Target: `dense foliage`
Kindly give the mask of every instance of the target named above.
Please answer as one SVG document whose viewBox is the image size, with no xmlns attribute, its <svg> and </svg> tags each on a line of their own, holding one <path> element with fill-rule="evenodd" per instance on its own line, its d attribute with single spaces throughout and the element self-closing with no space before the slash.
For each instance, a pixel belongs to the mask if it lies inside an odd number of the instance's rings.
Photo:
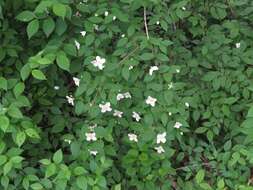
<svg viewBox="0 0 253 190">
<path fill-rule="evenodd" d="M 132 190 L 196 190 L 208 190 L 212 189 L 223 190 L 233 189 L 240 190 L 252 190 L 253 176 L 251 169 L 253 162 L 253 98 L 252 94 L 253 90 L 253 1 L 249 0 L 63 0 L 0 0 L 0 189 L 7 190 Z"/>
</svg>

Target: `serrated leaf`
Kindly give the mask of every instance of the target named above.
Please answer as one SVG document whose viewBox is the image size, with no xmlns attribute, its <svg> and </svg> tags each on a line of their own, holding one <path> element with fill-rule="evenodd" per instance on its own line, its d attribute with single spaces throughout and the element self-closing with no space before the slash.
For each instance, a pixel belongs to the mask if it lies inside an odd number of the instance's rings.
<svg viewBox="0 0 253 190">
<path fill-rule="evenodd" d="M 37 69 L 33 70 L 32 69 L 32 73 L 33 77 L 39 80 L 46 80 L 46 77 L 43 73 L 43 72 Z"/>
<path fill-rule="evenodd" d="M 36 130 L 32 128 L 29 128 L 25 130 L 25 132 L 28 136 L 32 138 L 36 138 L 39 139 L 40 137 Z"/>
<path fill-rule="evenodd" d="M 199 184 L 204 180 L 205 172 L 202 168 L 201 170 L 199 170 L 195 178 L 197 183 Z"/>
<path fill-rule="evenodd" d="M 2 131 L 6 132 L 7 128 L 8 130 L 9 125 L 9 121 L 8 117 L 1 115 L 0 118 L 0 127 L 2 130 Z"/>
<path fill-rule="evenodd" d="M 63 157 L 63 154 L 61 149 L 58 150 L 58 151 L 54 153 L 53 157 L 53 161 L 58 164 L 62 161 Z"/>
<path fill-rule="evenodd" d="M 13 90 L 14 94 L 16 98 L 23 93 L 23 92 L 25 88 L 25 87 L 24 83 L 20 82 L 18 83 L 17 83 Z"/>
<path fill-rule="evenodd" d="M 22 131 L 19 131 L 16 136 L 16 140 L 15 138 L 16 143 L 19 147 L 24 143 L 26 138 L 26 134 Z"/>
<path fill-rule="evenodd" d="M 78 177 L 77 177 L 76 181 L 77 185 L 80 189 L 85 190 L 87 189 L 87 180 L 84 176 L 80 176 Z"/>
<path fill-rule="evenodd" d="M 16 19 L 24 22 L 28 22 L 35 18 L 35 16 L 33 12 L 29 11 L 24 11 L 20 13 L 16 16 Z"/>
<path fill-rule="evenodd" d="M 5 78 L 1 77 L 0 78 L 0 89 L 8 90 L 7 89 L 7 80 Z"/>
<path fill-rule="evenodd" d="M 60 3 L 55 3 L 53 6 L 53 10 L 54 14 L 60 17 L 64 18 L 66 14 L 67 11 L 65 5 L 64 5 Z"/>
<path fill-rule="evenodd" d="M 35 34 L 38 32 L 39 26 L 39 21 L 36 19 L 32 21 L 28 24 L 27 29 L 27 34 L 29 39 Z"/>
<path fill-rule="evenodd" d="M 52 33 L 55 27 L 55 23 L 53 19 L 51 18 L 47 18 L 47 19 L 43 21 L 43 30 L 47 37 Z"/>
<path fill-rule="evenodd" d="M 61 51 L 60 50 L 57 54 L 56 60 L 57 64 L 60 68 L 64 70 L 69 71 L 70 64 L 69 60 L 66 55 L 65 52 Z"/>
</svg>

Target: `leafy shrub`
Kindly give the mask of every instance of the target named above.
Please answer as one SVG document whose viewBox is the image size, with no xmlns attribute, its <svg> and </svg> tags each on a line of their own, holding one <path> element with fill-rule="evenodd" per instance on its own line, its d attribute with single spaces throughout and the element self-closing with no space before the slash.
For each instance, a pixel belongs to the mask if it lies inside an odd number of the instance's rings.
<svg viewBox="0 0 253 190">
<path fill-rule="evenodd" d="M 0 0 L 0 93 L 1 97 L 0 110 L 0 189 L 13 190 L 25 189 L 42 190 L 46 189 L 61 190 L 97 190 L 110 189 L 114 190 L 127 189 L 150 190 L 159 189 L 163 190 L 176 189 L 188 190 L 195 189 L 223 189 L 252 190 L 253 136 L 252 124 L 253 120 L 252 95 L 253 65 L 252 32 L 253 2 L 249 0 L 215 0 L 211 1 L 183 0 L 85 0 Z"/>
</svg>

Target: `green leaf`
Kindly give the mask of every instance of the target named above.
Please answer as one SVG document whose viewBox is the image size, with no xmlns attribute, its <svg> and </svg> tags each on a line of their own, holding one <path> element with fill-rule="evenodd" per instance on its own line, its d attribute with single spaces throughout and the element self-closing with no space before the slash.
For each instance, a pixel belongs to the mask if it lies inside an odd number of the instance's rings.
<svg viewBox="0 0 253 190">
<path fill-rule="evenodd" d="M 125 80 L 128 81 L 130 74 L 129 68 L 125 66 L 126 67 L 123 67 L 122 71 L 122 75 Z"/>
<path fill-rule="evenodd" d="M 14 94 L 16 98 L 23 93 L 23 92 L 25 88 L 25 87 L 24 83 L 20 82 L 18 83 L 17 83 L 13 90 L 14 92 Z"/>
<path fill-rule="evenodd" d="M 145 61 L 150 60 L 154 58 L 154 55 L 151 53 L 143 53 L 140 57 L 141 60 Z"/>
<path fill-rule="evenodd" d="M 53 6 L 53 10 L 54 14 L 60 17 L 64 18 L 66 15 L 67 10 L 66 9 L 65 5 L 64 5 L 60 3 L 55 3 Z"/>
<path fill-rule="evenodd" d="M 3 155 L 0 155 L 0 166 L 4 164 L 7 160 L 7 156 Z"/>
<path fill-rule="evenodd" d="M 60 149 L 56 152 L 55 153 L 53 156 L 53 161 L 58 164 L 62 161 L 63 157 L 63 154 L 61 149 Z"/>
<path fill-rule="evenodd" d="M 5 78 L 1 77 L 0 78 L 0 89 L 8 90 L 7 89 L 7 80 Z"/>
<path fill-rule="evenodd" d="M 77 177 L 76 181 L 77 185 L 80 189 L 85 190 L 87 189 L 87 180 L 85 176 L 80 176 L 78 177 Z"/>
<path fill-rule="evenodd" d="M 39 26 L 39 21 L 36 19 L 32 21 L 28 24 L 27 29 L 27 34 L 29 39 L 35 34 L 38 32 Z"/>
<path fill-rule="evenodd" d="M 28 136 L 32 138 L 36 138 L 39 139 L 40 137 L 36 130 L 32 128 L 29 128 L 25 130 L 25 132 Z"/>
<path fill-rule="evenodd" d="M 17 164 L 21 162 L 23 159 L 24 161 L 24 158 L 20 156 L 13 156 L 15 157 L 11 157 L 10 161 L 15 164 Z"/>
<path fill-rule="evenodd" d="M 16 136 L 16 140 L 15 138 L 16 143 L 19 147 L 24 143 L 26 138 L 26 134 L 22 131 L 19 131 Z"/>
<path fill-rule="evenodd" d="M 21 68 L 20 73 L 21 77 L 24 82 L 28 77 L 30 75 L 31 69 L 29 66 L 29 64 L 26 64 Z"/>
<path fill-rule="evenodd" d="M 32 69 L 32 73 L 33 77 L 39 80 L 46 80 L 46 78 L 42 71 L 41 71 L 37 69 L 33 70 Z"/>
<path fill-rule="evenodd" d="M 51 164 L 47 166 L 45 176 L 47 178 L 55 174 L 56 172 L 56 165 L 53 163 L 51 163 Z"/>
<path fill-rule="evenodd" d="M 35 18 L 35 16 L 33 12 L 29 11 L 24 11 L 20 13 L 16 16 L 16 19 L 24 22 L 28 22 Z"/>
<path fill-rule="evenodd" d="M 8 117 L 1 115 L 0 118 L 0 127 L 5 133 L 8 128 L 9 126 L 9 121 Z"/>
<path fill-rule="evenodd" d="M 44 20 L 43 25 L 43 30 L 47 37 L 52 33 L 55 27 L 55 23 L 53 19 L 50 17 L 51 18 L 46 18 L 48 19 Z"/>
<path fill-rule="evenodd" d="M 23 115 L 19 108 L 13 105 L 11 105 L 8 110 L 7 112 L 11 117 L 19 119 L 23 118 Z"/>
<path fill-rule="evenodd" d="M 205 172 L 202 168 L 201 170 L 199 170 L 195 178 L 197 183 L 199 184 L 204 180 Z"/>
<path fill-rule="evenodd" d="M 32 185 L 31 183 L 31 188 L 34 190 L 40 190 L 44 189 L 42 185 L 39 183 L 33 183 Z"/>
<path fill-rule="evenodd" d="M 253 117 L 253 105 L 248 111 L 246 118 L 247 116 L 247 118 L 252 117 Z"/>
<path fill-rule="evenodd" d="M 56 60 L 57 64 L 60 68 L 64 70 L 69 71 L 70 64 L 69 60 L 66 55 L 65 52 L 61 51 L 60 50 L 57 54 L 57 56 Z"/>
<path fill-rule="evenodd" d="M 9 173 L 12 168 L 13 165 L 12 162 L 8 161 L 10 162 L 7 162 L 4 166 L 3 170 L 4 176 Z"/>
</svg>

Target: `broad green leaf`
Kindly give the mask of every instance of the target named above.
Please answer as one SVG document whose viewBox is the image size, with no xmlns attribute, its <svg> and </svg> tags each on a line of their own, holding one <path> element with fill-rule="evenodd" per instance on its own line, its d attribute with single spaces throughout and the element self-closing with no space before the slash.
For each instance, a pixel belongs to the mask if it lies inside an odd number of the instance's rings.
<svg viewBox="0 0 253 190">
<path fill-rule="evenodd" d="M 80 176 L 78 177 L 77 177 L 76 181 L 77 185 L 80 189 L 85 190 L 87 189 L 87 180 L 85 176 Z"/>
<path fill-rule="evenodd" d="M 10 161 L 6 163 L 3 168 L 3 175 L 5 175 L 9 173 L 12 168 L 13 165 L 11 161 Z"/>
<path fill-rule="evenodd" d="M 62 161 L 63 157 L 63 154 L 61 149 L 58 150 L 58 151 L 54 153 L 53 157 L 53 161 L 58 164 Z"/>
<path fill-rule="evenodd" d="M 46 80 L 46 77 L 43 72 L 37 69 L 33 70 L 32 69 L 32 73 L 33 77 L 39 80 Z"/>
<path fill-rule="evenodd" d="M 33 185 L 32 183 L 30 187 L 34 190 L 43 190 L 44 189 L 43 186 L 39 183 L 33 183 Z"/>
<path fill-rule="evenodd" d="M 7 89 L 7 80 L 5 78 L 1 77 L 0 78 L 0 89 L 8 90 Z"/>
<path fill-rule="evenodd" d="M 20 73 L 21 77 L 24 82 L 29 76 L 31 71 L 31 67 L 30 69 L 29 64 L 26 64 L 21 68 Z"/>
<path fill-rule="evenodd" d="M 56 165 L 53 163 L 51 163 L 51 164 L 47 166 L 45 176 L 47 178 L 55 174 L 56 172 Z"/>
<path fill-rule="evenodd" d="M 29 39 L 35 34 L 38 32 L 39 26 L 39 20 L 36 19 L 32 21 L 28 24 L 27 29 L 27 34 Z"/>
<path fill-rule="evenodd" d="M 55 23 L 53 19 L 51 17 L 49 18 L 48 18 L 43 21 L 43 30 L 47 37 L 52 33 L 55 27 Z"/>
<path fill-rule="evenodd" d="M 6 131 L 9 126 L 9 121 L 8 117 L 4 116 L 5 115 L 0 115 L 0 127 L 5 133 Z"/>
<path fill-rule="evenodd" d="M 24 143 L 26 138 L 26 134 L 22 131 L 19 131 L 16 136 L 16 143 L 19 147 Z"/>
<path fill-rule="evenodd" d="M 67 10 L 66 11 L 66 6 L 63 4 L 59 3 L 55 3 L 53 6 L 53 10 L 54 14 L 60 17 L 64 18 L 66 14 Z"/>
<path fill-rule="evenodd" d="M 16 98 L 23 93 L 23 92 L 25 88 L 25 87 L 24 83 L 20 82 L 16 84 L 16 87 L 15 85 L 13 92 L 14 90 L 14 94 Z"/>
<path fill-rule="evenodd" d="M 25 130 L 25 132 L 29 137 L 34 138 L 38 138 L 39 140 L 40 137 L 36 130 L 31 128 L 29 128 Z"/>
<path fill-rule="evenodd" d="M 64 70 L 69 71 L 70 64 L 69 60 L 66 55 L 65 52 L 61 51 L 60 50 L 57 54 L 57 56 L 56 60 L 57 64 L 60 68 Z"/>
<path fill-rule="evenodd" d="M 145 61 L 150 60 L 154 58 L 154 55 L 151 53 L 143 53 L 140 57 L 141 60 Z"/>
<path fill-rule="evenodd" d="M 204 180 L 205 172 L 202 168 L 201 171 L 200 169 L 195 177 L 197 183 L 199 184 Z"/>
<path fill-rule="evenodd" d="M 9 113 L 7 114 L 14 118 L 20 119 L 23 118 L 23 115 L 19 108 L 13 105 L 11 105 L 8 109 L 7 113 Z"/>
<path fill-rule="evenodd" d="M 35 18 L 35 16 L 33 12 L 29 11 L 24 11 L 20 13 L 16 16 L 16 19 L 24 22 L 28 22 Z"/>
<path fill-rule="evenodd" d="M 11 157 L 10 161 L 14 164 L 18 164 L 19 163 L 23 160 L 24 160 L 24 158 L 20 156 L 13 156 L 15 157 Z"/>
</svg>

